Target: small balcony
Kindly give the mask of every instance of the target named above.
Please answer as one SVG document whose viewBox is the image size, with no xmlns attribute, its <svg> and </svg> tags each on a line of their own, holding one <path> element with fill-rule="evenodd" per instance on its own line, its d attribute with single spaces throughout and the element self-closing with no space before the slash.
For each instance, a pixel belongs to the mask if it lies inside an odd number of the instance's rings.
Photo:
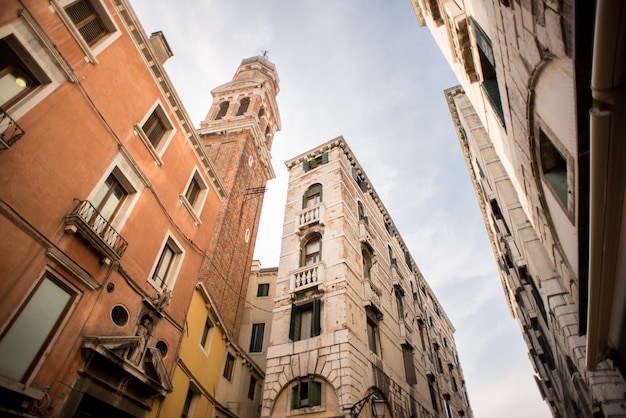
<svg viewBox="0 0 626 418">
<path fill-rule="evenodd" d="M 26 132 L 0 107 L 0 150 L 9 148 L 23 136 Z"/>
<path fill-rule="evenodd" d="M 291 273 L 291 291 L 296 292 L 322 285 L 323 281 L 324 267 L 322 263 L 319 263 L 303 267 L 296 270 Z"/>
<path fill-rule="evenodd" d="M 308 226 L 315 224 L 324 224 L 325 207 L 323 203 L 320 203 L 314 206 L 309 207 L 300 211 L 296 214 L 296 220 L 295 224 L 297 232 Z"/>
<path fill-rule="evenodd" d="M 89 201 L 84 200 L 79 202 L 72 212 L 66 216 L 66 231 L 79 234 L 84 238 L 100 253 L 105 257 L 105 261 L 118 261 L 124 253 L 128 244 L 120 235 L 96 209 Z"/>
</svg>

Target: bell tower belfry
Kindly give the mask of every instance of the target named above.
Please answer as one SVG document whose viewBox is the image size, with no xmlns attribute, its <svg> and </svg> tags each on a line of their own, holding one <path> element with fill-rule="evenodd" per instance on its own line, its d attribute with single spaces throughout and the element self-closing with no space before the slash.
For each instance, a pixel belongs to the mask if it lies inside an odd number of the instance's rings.
<svg viewBox="0 0 626 418">
<path fill-rule="evenodd" d="M 225 326 L 234 338 L 238 337 L 260 215 L 267 181 L 275 177 L 271 161 L 271 149 L 275 133 L 281 129 L 280 117 L 275 97 L 279 91 L 279 79 L 274 65 L 264 55 L 245 59 L 241 63 L 231 81 L 212 90 L 213 103 L 198 131 L 204 146 L 223 182 L 227 197 L 221 204 L 213 237 L 201 273 L 201 279 L 215 299 Z"/>
</svg>

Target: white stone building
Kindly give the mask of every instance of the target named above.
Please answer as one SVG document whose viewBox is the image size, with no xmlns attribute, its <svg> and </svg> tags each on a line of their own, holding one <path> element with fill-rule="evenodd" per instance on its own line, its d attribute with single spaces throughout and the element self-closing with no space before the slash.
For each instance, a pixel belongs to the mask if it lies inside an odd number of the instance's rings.
<svg viewBox="0 0 626 418">
<path fill-rule="evenodd" d="M 371 404 L 385 402 L 385 417 L 472 417 L 453 336 L 454 328 L 415 263 L 374 188 L 343 138 L 339 137 L 288 161 L 289 181 L 274 305 L 274 313 L 267 362 L 261 417 L 307 416 L 318 417 L 371 416 Z"/>
<path fill-rule="evenodd" d="M 462 84 L 445 92 L 482 210 L 511 312 L 518 321 L 534 365 L 538 387 L 555 417 L 626 417 L 624 372 L 626 364 L 626 258 L 624 208 L 626 144 L 625 106 L 626 54 L 626 7 L 622 2 L 599 0 L 595 2 L 495 0 L 411 0 L 420 25 L 427 26 Z"/>
</svg>

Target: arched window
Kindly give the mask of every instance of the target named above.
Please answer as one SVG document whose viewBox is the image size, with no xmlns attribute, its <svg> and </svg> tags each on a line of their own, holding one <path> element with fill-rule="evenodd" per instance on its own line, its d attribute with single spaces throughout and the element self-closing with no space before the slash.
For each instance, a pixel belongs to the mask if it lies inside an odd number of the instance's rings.
<svg viewBox="0 0 626 418">
<path fill-rule="evenodd" d="M 302 248 L 301 266 L 307 266 L 319 263 L 321 260 L 321 238 L 322 238 L 320 234 L 314 233 L 304 241 Z"/>
<path fill-rule="evenodd" d="M 230 104 L 229 101 L 225 101 L 220 104 L 218 113 L 215 120 L 219 120 L 223 118 L 226 114 L 228 110 Z"/>
<path fill-rule="evenodd" d="M 317 183 L 310 186 L 307 190 L 303 196 L 303 209 L 309 208 L 321 203 L 322 199 L 322 184 Z"/>
<path fill-rule="evenodd" d="M 237 115 L 238 116 L 244 115 L 247 111 L 250 103 L 250 99 L 247 97 L 246 97 L 240 100 L 240 106 L 238 110 Z"/>
<path fill-rule="evenodd" d="M 259 119 L 264 116 L 265 111 L 263 106 L 261 106 L 258 113 L 258 117 Z"/>
</svg>

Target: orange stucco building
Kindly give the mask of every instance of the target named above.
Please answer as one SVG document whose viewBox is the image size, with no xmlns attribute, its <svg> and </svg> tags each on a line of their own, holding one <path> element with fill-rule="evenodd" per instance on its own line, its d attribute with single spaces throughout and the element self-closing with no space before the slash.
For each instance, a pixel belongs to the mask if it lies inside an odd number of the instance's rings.
<svg viewBox="0 0 626 418">
<path fill-rule="evenodd" d="M 5 0 L 0 9 L 0 313 L 0 411 L 3 416 L 146 416 L 154 399 L 172 391 L 171 381 L 185 320 L 198 275 L 215 228 L 220 205 L 227 198 L 225 188 L 161 64 L 172 54 L 160 32 L 148 38 L 126 0 L 49 0 Z"/>
</svg>

